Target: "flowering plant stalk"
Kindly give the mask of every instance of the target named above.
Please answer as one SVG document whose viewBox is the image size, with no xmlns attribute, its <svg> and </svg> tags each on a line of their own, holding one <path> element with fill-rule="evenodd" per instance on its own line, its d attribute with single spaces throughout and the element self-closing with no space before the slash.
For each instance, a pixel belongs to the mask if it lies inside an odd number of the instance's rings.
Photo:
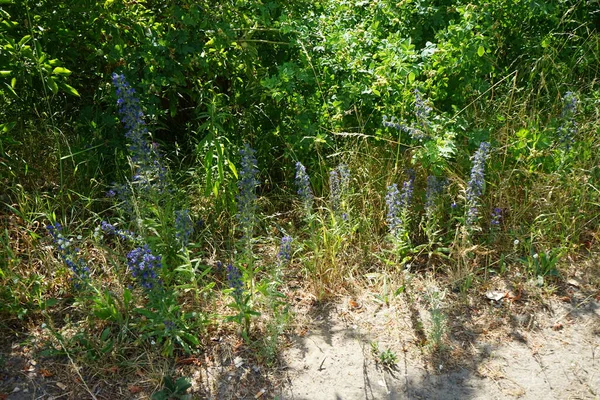
<svg viewBox="0 0 600 400">
<path fill-rule="evenodd" d="M 71 271 L 73 275 L 72 279 L 74 287 L 77 289 L 81 289 L 85 286 L 89 286 L 90 276 L 89 277 L 90 271 L 85 261 L 79 256 L 80 250 L 74 246 L 74 240 L 71 238 L 66 238 L 63 234 L 63 227 L 59 222 L 46 227 L 61 258 Z"/>
<path fill-rule="evenodd" d="M 403 183 L 401 192 L 395 183 L 389 186 L 386 196 L 387 214 L 386 220 L 388 226 L 389 234 L 396 253 L 410 246 L 410 224 L 411 218 L 410 209 L 413 193 L 414 176 L 411 173 L 408 180 Z"/>
<path fill-rule="evenodd" d="M 295 164 L 296 169 L 295 182 L 297 189 L 297 193 L 300 198 L 303 207 L 304 215 L 309 221 L 312 216 L 312 209 L 314 198 L 312 190 L 310 186 L 310 179 L 303 164 L 300 161 Z"/>
<path fill-rule="evenodd" d="M 490 144 L 486 142 L 482 142 L 473 157 L 473 163 L 469 180 L 466 191 L 466 207 L 465 224 L 469 233 L 477 228 L 477 224 L 479 217 L 479 204 L 480 198 L 484 191 L 485 187 L 485 163 L 487 159 L 490 147 Z"/>
<path fill-rule="evenodd" d="M 425 197 L 425 213 L 422 222 L 423 229 L 427 237 L 430 248 L 435 245 L 437 241 L 439 232 L 439 216 L 440 212 L 439 199 L 445 184 L 445 179 L 430 175 L 427 179 L 427 183 Z"/>
<path fill-rule="evenodd" d="M 227 265 L 227 280 L 229 288 L 229 293 L 233 300 L 228 306 L 236 311 L 236 314 L 231 316 L 226 317 L 226 321 L 238 323 L 241 328 L 241 333 L 243 337 L 248 338 L 251 326 L 251 318 L 254 316 L 260 316 L 260 313 L 254 310 L 252 297 L 252 293 L 246 290 L 243 278 L 243 272 L 232 264 Z"/>
</svg>

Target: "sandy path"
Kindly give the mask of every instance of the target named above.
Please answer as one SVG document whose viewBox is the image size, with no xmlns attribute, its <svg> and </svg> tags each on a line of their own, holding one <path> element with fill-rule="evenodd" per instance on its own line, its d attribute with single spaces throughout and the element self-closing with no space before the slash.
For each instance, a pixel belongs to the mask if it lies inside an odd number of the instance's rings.
<svg viewBox="0 0 600 400">
<path fill-rule="evenodd" d="M 341 307 L 322 313 L 314 319 L 312 328 L 302 337 L 297 338 L 294 343 L 283 355 L 287 368 L 287 384 L 278 398 L 300 400 L 411 399 L 558 399 L 600 399 L 600 305 L 593 299 L 583 307 L 569 308 L 559 304 L 547 315 L 536 317 L 535 328 L 519 326 L 501 340 L 481 336 L 469 343 L 454 341 L 452 347 L 468 347 L 467 351 L 453 351 L 435 360 L 427 357 L 427 350 L 414 344 L 414 334 L 408 318 L 403 318 L 400 310 L 375 313 L 371 318 L 365 317 L 371 310 L 354 315 Z M 375 362 L 370 343 L 375 340 L 393 350 L 398 357 L 396 371 L 387 371 Z M 389 323 L 394 313 L 397 319 L 396 324 Z M 445 362 L 453 365 L 446 368 Z"/>
</svg>

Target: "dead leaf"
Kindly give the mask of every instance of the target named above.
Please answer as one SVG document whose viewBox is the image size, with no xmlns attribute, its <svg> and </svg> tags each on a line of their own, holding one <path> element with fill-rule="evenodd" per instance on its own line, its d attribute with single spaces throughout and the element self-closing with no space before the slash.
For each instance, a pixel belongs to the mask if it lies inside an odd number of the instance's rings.
<svg viewBox="0 0 600 400">
<path fill-rule="evenodd" d="M 514 292 L 509 291 L 507 294 L 506 298 L 514 302 L 520 300 L 521 298 L 521 294 L 520 290 L 517 294 L 512 293 Z"/>
<path fill-rule="evenodd" d="M 563 329 L 564 327 L 562 323 L 558 322 L 556 323 L 552 326 L 552 328 L 553 330 L 558 331 Z"/>
<path fill-rule="evenodd" d="M 236 368 L 240 368 L 243 364 L 244 366 L 244 362 L 243 358 L 238 356 L 233 360 Z"/>
<path fill-rule="evenodd" d="M 67 385 L 64 384 L 60 382 L 55 382 L 56 386 L 63 390 L 63 391 L 67 389 Z"/>
<path fill-rule="evenodd" d="M 135 385 L 131 385 L 133 386 L 129 386 L 128 389 L 131 394 L 135 394 L 139 393 L 143 391 L 143 388 L 139 386 Z"/>
<path fill-rule="evenodd" d="M 254 397 L 256 399 L 257 399 L 261 397 L 266 393 L 266 389 L 264 388 L 260 390 Z"/>
<path fill-rule="evenodd" d="M 348 303 L 351 309 L 356 310 L 363 307 L 359 304 L 359 303 L 353 300 L 350 300 Z"/>
<path fill-rule="evenodd" d="M 495 301 L 499 301 L 503 299 L 503 298 L 507 296 L 507 292 L 503 291 L 489 291 L 485 293 L 485 294 L 488 299 Z"/>
<path fill-rule="evenodd" d="M 201 361 L 196 357 L 190 357 L 186 358 L 180 358 L 176 360 L 176 364 L 181 365 L 194 365 L 199 366 L 201 365 Z"/>
<path fill-rule="evenodd" d="M 568 279 L 567 282 L 568 284 L 577 288 L 580 288 L 583 283 L 583 282 L 578 279 L 572 278 L 570 279 Z"/>
<path fill-rule="evenodd" d="M 39 373 L 43 376 L 47 378 L 53 376 L 54 374 L 48 370 L 43 368 L 42 367 L 39 371 Z"/>
<path fill-rule="evenodd" d="M 8 394 L 0 394 L 0 400 L 7 400 L 8 398 Z"/>
<path fill-rule="evenodd" d="M 114 366 L 107 368 L 107 371 L 113 374 L 115 374 L 119 371 L 119 367 L 117 366 Z"/>
</svg>

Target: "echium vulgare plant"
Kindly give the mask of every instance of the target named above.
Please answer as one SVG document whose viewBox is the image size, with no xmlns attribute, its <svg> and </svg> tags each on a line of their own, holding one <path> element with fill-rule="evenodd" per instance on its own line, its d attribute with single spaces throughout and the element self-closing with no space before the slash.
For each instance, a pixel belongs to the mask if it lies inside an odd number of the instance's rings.
<svg viewBox="0 0 600 400">
<path fill-rule="evenodd" d="M 577 123 L 575 120 L 575 116 L 577 112 L 577 106 L 578 102 L 577 98 L 573 92 L 567 91 L 563 97 L 563 108 L 561 114 L 562 123 L 557 130 L 557 134 L 560 145 L 565 151 L 569 151 L 575 141 L 575 137 L 577 133 Z"/>
<path fill-rule="evenodd" d="M 287 236 L 282 237 L 279 251 L 277 255 L 278 262 L 280 266 L 287 264 L 290 260 L 292 255 L 291 246 L 293 240 L 291 236 Z"/>
<path fill-rule="evenodd" d="M 388 210 L 386 220 L 391 237 L 395 247 L 409 244 L 410 214 L 410 207 L 412 199 L 414 182 L 414 175 L 412 171 L 409 171 L 409 179 L 403 183 L 401 192 L 395 183 L 389 186 L 386 196 L 386 204 Z"/>
<path fill-rule="evenodd" d="M 175 210 L 175 234 L 177 242 L 181 249 L 185 249 L 188 245 L 191 237 L 194 231 L 194 225 L 189 213 L 189 210 L 185 209 L 181 210 Z"/>
<path fill-rule="evenodd" d="M 117 228 L 116 226 L 106 221 L 102 221 L 100 226 L 97 226 L 94 232 L 94 237 L 99 239 L 103 237 L 102 232 L 103 232 L 109 235 L 115 236 L 121 240 L 127 242 L 134 242 L 142 240 L 141 236 L 137 235 L 133 232 L 129 230 Z"/>
<path fill-rule="evenodd" d="M 414 109 L 416 121 L 416 124 L 409 124 L 403 121 L 398 123 L 395 117 L 393 117 L 389 121 L 387 116 L 384 114 L 382 123 L 385 127 L 389 127 L 406 133 L 414 140 L 421 142 L 429 138 L 428 131 L 431 125 L 431 122 L 429 117 L 432 110 L 427 99 L 424 98 L 418 89 L 414 89 L 415 100 Z"/>
<path fill-rule="evenodd" d="M 340 164 L 334 169 L 330 171 L 329 179 L 330 189 L 330 202 L 331 208 L 336 216 L 340 216 L 344 221 L 348 219 L 348 205 L 346 201 L 346 196 L 348 192 L 350 184 L 350 170 L 346 164 Z"/>
<path fill-rule="evenodd" d="M 295 182 L 297 189 L 297 193 L 302 203 L 305 217 L 310 218 L 312 212 L 312 208 L 314 197 L 312 190 L 310 186 L 310 179 L 306 171 L 305 166 L 300 162 L 295 163 L 296 171 L 295 178 Z"/>
<path fill-rule="evenodd" d="M 479 216 L 478 210 L 480 197 L 483 193 L 485 188 L 485 163 L 487 159 L 490 147 L 489 142 L 482 142 L 473 157 L 473 162 L 469 181 L 467 185 L 466 194 L 466 209 L 465 224 L 468 229 L 471 230 L 476 226 Z"/>
<path fill-rule="evenodd" d="M 247 294 L 243 278 L 243 272 L 238 268 L 232 264 L 227 265 L 227 280 L 230 293 L 234 301 L 228 305 L 236 311 L 235 315 L 225 318 L 229 321 L 238 323 L 242 330 L 241 332 L 243 336 L 247 338 L 250 330 L 250 324 L 252 316 L 257 316 L 261 314 L 254 310 L 252 305 L 251 294 Z"/>
<path fill-rule="evenodd" d="M 139 99 L 135 95 L 135 91 L 126 80 L 124 75 L 114 73 L 112 77 L 114 85 L 116 89 L 118 110 L 121 117 L 121 121 L 127 130 L 125 135 L 128 140 L 128 145 L 130 154 L 134 169 L 134 174 L 132 180 L 133 184 L 143 190 L 153 189 L 162 192 L 167 188 L 166 168 L 162 165 L 157 145 L 149 141 L 149 133 L 144 120 L 144 115 L 141 108 Z M 126 186 L 116 187 L 118 196 L 122 196 L 120 192 L 125 192 L 127 196 L 129 194 Z M 116 193 L 113 190 L 109 195 Z"/>
<path fill-rule="evenodd" d="M 162 265 L 161 255 L 153 255 L 151 250 L 147 244 L 143 246 L 137 247 L 127 254 L 128 268 L 132 276 L 138 284 L 148 291 L 160 288 L 162 285 L 159 276 Z"/>
<path fill-rule="evenodd" d="M 74 242 L 72 238 L 67 239 L 62 232 L 62 226 L 59 222 L 46 227 L 51 236 L 61 258 L 71 271 L 73 274 L 73 284 L 76 289 L 81 289 L 85 283 L 89 283 L 89 276 L 90 270 L 85 261 L 79 256 L 80 250 L 74 246 Z"/>
<path fill-rule="evenodd" d="M 256 189 L 259 183 L 258 178 L 258 174 L 257 161 L 255 157 L 255 151 L 246 143 L 240 151 L 241 157 L 241 166 L 239 174 L 238 186 L 237 205 L 238 210 L 237 217 L 242 234 L 242 241 L 244 245 L 244 251 L 251 252 L 251 242 L 256 219 L 257 203 Z"/>
<path fill-rule="evenodd" d="M 439 228 L 439 201 L 440 195 L 443 190 L 446 183 L 446 179 L 431 175 L 427 177 L 427 183 L 425 197 L 424 230 L 430 245 L 434 244 L 437 238 L 437 232 Z"/>
</svg>

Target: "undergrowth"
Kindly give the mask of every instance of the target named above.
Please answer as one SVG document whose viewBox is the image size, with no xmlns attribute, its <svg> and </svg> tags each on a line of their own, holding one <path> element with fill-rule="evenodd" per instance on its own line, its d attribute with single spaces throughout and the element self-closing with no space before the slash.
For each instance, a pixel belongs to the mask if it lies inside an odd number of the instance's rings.
<svg viewBox="0 0 600 400">
<path fill-rule="evenodd" d="M 600 192 L 599 141 L 598 34 L 590 18 L 598 18 L 581 2 L 528 12 L 526 17 L 552 29 L 547 32 L 525 29 L 521 45 L 529 49 L 514 65 L 500 65 L 500 58 L 518 51 L 511 35 L 492 35 L 490 17 L 500 13 L 505 2 L 493 1 L 487 6 L 478 3 L 414 11 L 406 4 L 393 20 L 392 5 L 381 1 L 352 8 L 345 2 L 291 5 L 290 14 L 330 11 L 328 18 L 287 21 L 282 10 L 277 23 L 256 31 L 260 38 L 253 40 L 246 20 L 226 21 L 232 14 L 211 11 L 226 30 L 204 32 L 206 63 L 192 54 L 183 64 L 172 63 L 184 50 L 164 47 L 170 31 L 146 5 L 121 6 L 107 1 L 104 10 L 89 9 L 112 18 L 102 24 L 148 26 L 147 35 L 123 29 L 117 42 L 131 42 L 131 47 L 99 45 L 96 54 L 109 54 L 105 73 L 81 71 L 80 83 L 95 86 L 90 94 L 68 84 L 72 72 L 43 50 L 44 45 L 71 62 L 78 55 L 56 49 L 56 40 L 22 29 L 22 22 L 31 18 L 60 26 L 41 4 L 27 4 L 28 14 L 1 6 L 6 35 L 1 41 L 3 97 L 5 123 L 0 124 L 0 176 L 5 188 L 0 195 L 0 329 L 12 336 L 34 321 L 43 327 L 45 356 L 66 357 L 75 365 L 114 365 L 131 372 L 140 353 L 177 360 L 206 353 L 216 335 L 234 335 L 264 365 L 276 365 L 282 342 L 294 326 L 292 304 L 298 287 L 321 303 L 358 290 L 363 281 L 376 282 L 379 289 L 375 301 L 384 306 L 401 293 L 411 298 L 410 276 L 433 272 L 446 286 L 427 294 L 431 322 L 427 336 L 433 352 L 443 348 L 448 331 L 445 307 L 446 293 L 474 294 L 495 276 L 550 289 L 566 278 L 562 261 L 588 252 L 598 241 Z M 189 384 L 162 366 L 153 381 L 155 398 L 184 397 Z M 169 50 L 143 71 L 125 59 L 153 51 L 153 46 Z M 168 18 L 188 12 L 184 25 L 205 24 L 192 4 L 168 7 Z M 415 23 L 392 34 L 402 21 L 435 21 L 430 31 Z M 382 364 L 396 364 L 395 354 L 376 351 Z M 272 59 L 250 46 L 277 46 Z M 189 81 L 186 71 L 201 73 L 208 83 Z M 68 96 L 84 96 L 79 110 Z M 97 34 L 80 28 L 89 42 Z M 511 15 L 504 23 L 515 26 L 518 17 Z M 541 76 L 522 76 L 533 67 Z M 173 70 L 173 91 L 165 80 Z M 216 67 L 226 79 L 207 72 Z"/>
</svg>

